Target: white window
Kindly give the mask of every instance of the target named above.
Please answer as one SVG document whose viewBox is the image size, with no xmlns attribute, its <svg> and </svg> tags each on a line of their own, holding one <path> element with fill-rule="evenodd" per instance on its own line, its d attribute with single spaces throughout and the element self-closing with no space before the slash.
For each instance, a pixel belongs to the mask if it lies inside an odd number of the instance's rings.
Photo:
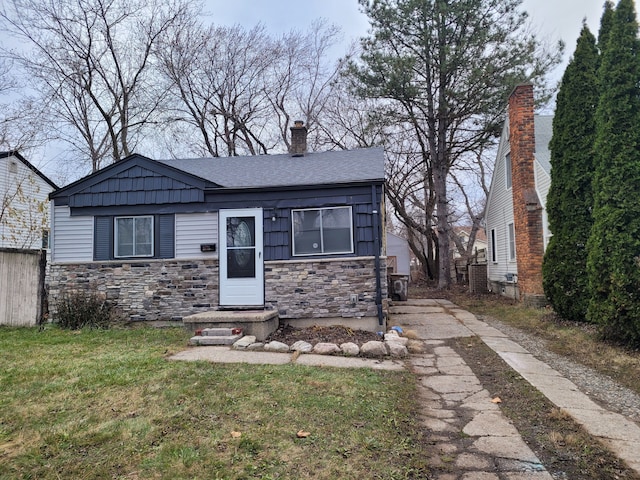
<svg viewBox="0 0 640 480">
<path fill-rule="evenodd" d="M 490 239 L 491 245 L 490 243 L 491 253 L 491 260 L 493 263 L 497 263 L 497 246 L 496 231 L 495 229 L 491 229 L 490 234 Z"/>
<path fill-rule="evenodd" d="M 509 260 L 512 261 L 516 259 L 516 254 L 515 235 L 514 224 L 510 222 L 507 226 L 508 231 L 509 251 Z"/>
<path fill-rule="evenodd" d="M 331 207 L 327 208 L 296 210 L 292 210 L 293 236 L 293 255 L 317 255 L 334 253 L 353 253 L 353 243 L 352 212 L 351 207 Z"/>
<path fill-rule="evenodd" d="M 141 216 L 139 217 L 115 217 L 115 257 L 153 257 L 153 216 Z"/>
<path fill-rule="evenodd" d="M 512 186 L 512 172 L 511 157 L 508 153 L 505 157 L 505 172 L 506 188 L 511 190 Z"/>
</svg>

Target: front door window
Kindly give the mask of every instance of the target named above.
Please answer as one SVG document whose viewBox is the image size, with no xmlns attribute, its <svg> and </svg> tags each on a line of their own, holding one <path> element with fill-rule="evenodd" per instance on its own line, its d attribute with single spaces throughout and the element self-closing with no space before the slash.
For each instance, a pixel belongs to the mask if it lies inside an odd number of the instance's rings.
<svg viewBox="0 0 640 480">
<path fill-rule="evenodd" d="M 255 253 L 256 255 L 255 240 L 255 217 L 229 217 L 226 224 L 227 250 L 227 278 L 248 278 L 255 277 L 256 270 Z"/>
</svg>

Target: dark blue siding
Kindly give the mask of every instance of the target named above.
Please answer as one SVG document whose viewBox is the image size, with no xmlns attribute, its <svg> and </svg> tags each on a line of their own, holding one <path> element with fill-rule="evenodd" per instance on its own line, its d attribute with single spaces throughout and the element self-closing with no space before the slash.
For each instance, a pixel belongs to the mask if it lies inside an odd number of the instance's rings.
<svg viewBox="0 0 640 480">
<path fill-rule="evenodd" d="M 87 187 L 81 191 L 72 194 L 69 198 L 69 204 L 72 208 L 103 207 L 166 204 L 175 204 L 197 202 L 203 202 L 205 198 L 203 188 L 187 184 L 181 181 L 138 166 L 134 166 L 115 175 Z"/>
</svg>

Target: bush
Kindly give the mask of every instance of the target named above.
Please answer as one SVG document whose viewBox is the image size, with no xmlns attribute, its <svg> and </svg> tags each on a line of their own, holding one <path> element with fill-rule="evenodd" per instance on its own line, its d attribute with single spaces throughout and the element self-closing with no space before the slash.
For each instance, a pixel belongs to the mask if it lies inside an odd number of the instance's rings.
<svg viewBox="0 0 640 480">
<path fill-rule="evenodd" d="M 75 330 L 87 327 L 101 329 L 107 329 L 119 320 L 113 304 L 107 301 L 103 296 L 96 292 L 84 291 L 75 291 L 64 294 L 57 302 L 57 311 L 54 322 L 62 328 L 65 329 Z"/>
</svg>

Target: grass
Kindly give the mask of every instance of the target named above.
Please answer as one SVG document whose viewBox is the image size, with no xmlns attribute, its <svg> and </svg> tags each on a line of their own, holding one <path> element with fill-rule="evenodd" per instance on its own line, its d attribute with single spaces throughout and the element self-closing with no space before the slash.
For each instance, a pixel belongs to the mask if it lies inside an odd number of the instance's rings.
<svg viewBox="0 0 640 480">
<path fill-rule="evenodd" d="M 593 325 L 562 321 L 551 310 L 528 308 L 495 295 L 485 295 L 471 296 L 458 293 L 450 297 L 455 303 L 477 315 L 493 317 L 505 323 L 541 337 L 547 340 L 547 347 L 557 354 L 569 357 L 606 375 L 640 395 L 640 352 L 627 349 L 601 341 Z"/>
<path fill-rule="evenodd" d="M 291 365 L 278 366 L 228 365 L 168 361 L 166 357 L 184 347 L 188 335 L 181 329 L 130 329 L 66 331 L 51 327 L 43 331 L 0 327 L 0 479 L 132 479 L 155 478 L 187 479 L 366 478 L 379 479 L 424 478 L 428 471 L 414 409 L 416 381 L 409 372 L 381 372 L 362 369 L 342 370 Z M 308 438 L 296 438 L 299 430 L 311 432 Z"/>
</svg>

